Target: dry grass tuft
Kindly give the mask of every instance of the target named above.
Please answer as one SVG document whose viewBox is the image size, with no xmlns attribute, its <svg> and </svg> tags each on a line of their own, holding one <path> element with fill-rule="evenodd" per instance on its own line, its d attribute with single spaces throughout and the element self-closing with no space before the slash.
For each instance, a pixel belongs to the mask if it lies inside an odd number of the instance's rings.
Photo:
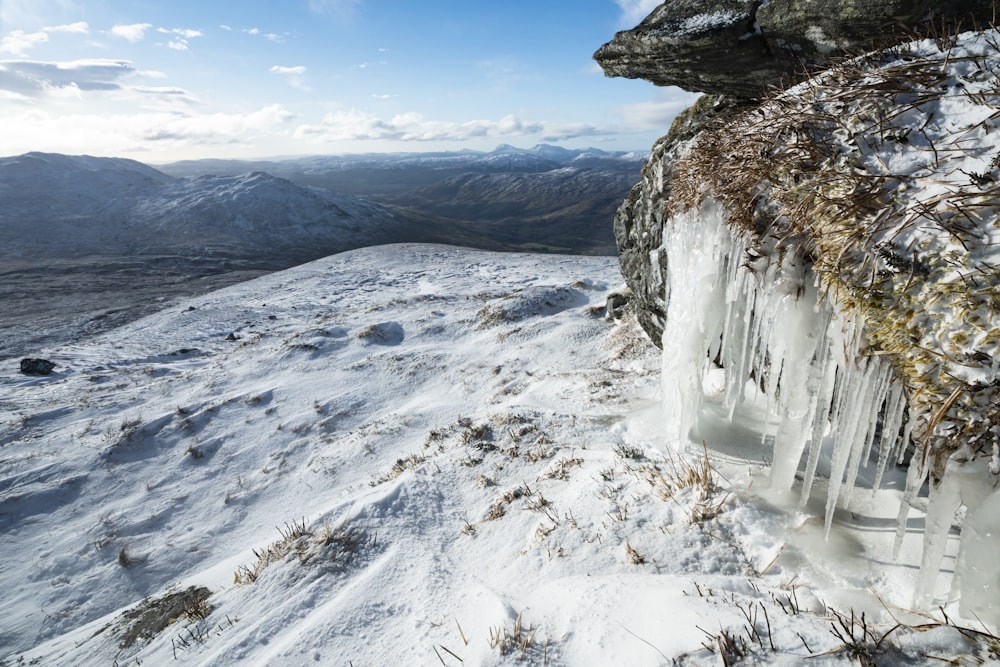
<svg viewBox="0 0 1000 667">
<path fill-rule="evenodd" d="M 326 523 L 316 532 L 307 529 L 304 518 L 301 522 L 293 521 L 278 529 L 281 537 L 260 551 L 253 550 L 256 560 L 252 564 L 239 566 L 234 574 L 234 584 L 245 585 L 255 582 L 269 565 L 285 559 L 294 554 L 301 564 L 319 561 L 337 567 L 342 567 L 350 562 L 358 549 L 366 540 L 364 533 L 344 524 L 334 527 Z"/>
<path fill-rule="evenodd" d="M 489 628 L 489 639 L 490 647 L 499 651 L 500 655 L 517 655 L 519 660 L 525 660 L 531 652 L 537 653 L 540 647 L 534 641 L 539 628 L 523 624 L 523 611 L 517 618 L 512 627 L 501 625 Z M 543 664 L 547 664 L 548 641 L 541 648 Z"/>
<path fill-rule="evenodd" d="M 201 621 L 210 615 L 214 608 L 207 601 L 211 594 L 209 588 L 192 586 L 184 590 L 166 594 L 156 598 L 148 598 L 122 615 L 122 623 L 128 626 L 119 643 L 119 648 L 127 649 L 141 640 L 150 640 L 169 626 L 181 620 Z"/>
<path fill-rule="evenodd" d="M 407 470 L 418 468 L 426 461 L 426 457 L 421 454 L 415 453 L 405 458 L 398 459 L 390 470 L 378 478 L 373 480 L 369 481 L 369 485 L 374 487 L 397 478 Z"/>
</svg>

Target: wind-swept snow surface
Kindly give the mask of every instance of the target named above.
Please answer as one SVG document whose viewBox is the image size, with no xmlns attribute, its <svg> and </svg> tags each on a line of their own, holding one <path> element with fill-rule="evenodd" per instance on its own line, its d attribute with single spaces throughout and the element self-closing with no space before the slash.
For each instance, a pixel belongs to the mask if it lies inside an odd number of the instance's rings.
<svg viewBox="0 0 1000 667">
<path fill-rule="evenodd" d="M 895 474 L 880 491 L 855 494 L 850 513 L 837 512 L 825 542 L 821 507 L 785 510 L 756 495 L 764 472 L 759 441 L 733 427 L 727 441 L 741 451 L 715 451 L 718 471 L 707 467 L 701 449 L 663 440 L 659 354 L 632 321 L 608 322 L 601 306 L 620 280 L 614 259 L 505 254 L 408 244 L 345 253 L 190 300 L 111 332 L 70 345 L 36 351 L 59 365 L 51 377 L 20 376 L 12 359 L 0 374 L 0 559 L 0 664 L 239 665 L 461 665 L 718 664 L 736 651 L 765 664 L 850 664 L 860 649 L 894 664 L 941 664 L 928 656 L 989 655 L 989 643 L 940 624 L 890 630 L 898 619 L 929 624 L 892 606 L 909 603 L 920 536 L 906 536 L 898 565 L 890 560 L 901 483 Z M 914 511 L 908 530 L 920 529 L 923 515 Z"/>
</svg>

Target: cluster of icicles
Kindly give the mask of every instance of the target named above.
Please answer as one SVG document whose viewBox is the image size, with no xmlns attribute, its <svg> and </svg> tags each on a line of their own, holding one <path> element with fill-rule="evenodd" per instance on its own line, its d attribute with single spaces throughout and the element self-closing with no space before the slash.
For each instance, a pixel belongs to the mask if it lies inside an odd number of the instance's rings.
<svg viewBox="0 0 1000 667">
<path fill-rule="evenodd" d="M 675 215 L 668 222 L 661 251 L 667 262 L 664 295 L 667 315 L 662 338 L 664 407 L 668 442 L 683 443 L 699 431 L 699 418 L 706 400 L 705 380 L 712 371 L 725 374 L 724 387 L 710 399 L 721 403 L 731 422 L 747 400 L 766 402 L 768 419 L 760 438 L 773 441 L 771 488 L 791 490 L 804 453 L 808 452 L 802 474 L 801 503 L 809 498 L 822 454 L 829 459 L 829 474 L 824 527 L 829 532 L 837 505 L 848 507 L 861 466 L 877 459 L 874 488 L 878 488 L 887 465 L 905 460 L 913 422 L 906 419 L 906 398 L 887 358 L 867 351 L 860 323 L 820 297 L 814 281 L 795 253 L 763 250 L 727 227 L 724 212 L 710 198 L 698 209 Z M 948 476 L 932 494 L 924 538 L 924 553 L 914 605 L 929 607 L 954 512 L 963 502 L 962 489 L 969 486 L 959 473 Z M 963 543 L 958 565 L 963 577 L 962 606 L 1000 625 L 999 572 L 994 554 L 987 568 L 970 551 L 996 548 L 996 536 L 988 535 L 968 546 Z M 896 547 L 898 554 L 911 501 L 924 482 L 925 473 L 917 463 L 912 464 L 900 513 Z M 984 506 L 985 524 L 1000 515 Z"/>
</svg>

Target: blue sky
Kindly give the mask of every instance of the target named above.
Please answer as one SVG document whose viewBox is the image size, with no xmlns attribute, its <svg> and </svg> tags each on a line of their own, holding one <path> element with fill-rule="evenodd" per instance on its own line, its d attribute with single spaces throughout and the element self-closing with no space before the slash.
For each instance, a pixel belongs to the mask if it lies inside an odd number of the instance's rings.
<svg viewBox="0 0 1000 667">
<path fill-rule="evenodd" d="M 637 24 L 657 0 L 434 0 L 169 0 L 0 0 L 0 155 L 12 155 L 32 150 L 128 157 L 155 163 L 187 158 L 288 156 L 307 154 L 461 149 L 488 150 L 503 142 L 526 147 L 542 142 L 620 150 L 645 150 L 666 131 L 673 116 L 695 97 L 676 89 L 660 89 L 647 82 L 605 78 L 590 55 L 617 30 Z"/>
</svg>

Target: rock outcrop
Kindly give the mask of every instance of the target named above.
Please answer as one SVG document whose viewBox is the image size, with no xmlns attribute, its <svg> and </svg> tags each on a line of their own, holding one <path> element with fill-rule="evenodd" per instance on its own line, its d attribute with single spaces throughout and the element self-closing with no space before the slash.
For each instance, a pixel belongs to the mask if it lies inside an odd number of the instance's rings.
<svg viewBox="0 0 1000 667">
<path fill-rule="evenodd" d="M 846 507 L 860 466 L 878 453 L 879 477 L 890 461 L 908 462 L 909 471 L 899 524 L 926 480 L 930 480 L 924 552 L 914 605 L 925 608 L 933 603 L 937 573 L 955 512 L 963 506 L 972 528 L 959 551 L 981 554 L 998 546 L 986 525 L 995 525 L 1000 483 L 1000 153 L 996 140 L 1000 91 L 1000 31 L 989 29 L 903 44 L 835 65 L 792 88 L 714 124 L 693 123 L 682 117 L 669 139 L 661 140 L 616 220 L 623 269 L 636 297 L 643 327 L 664 346 L 665 408 L 680 417 L 668 440 L 683 442 L 696 425 L 704 394 L 702 380 L 713 367 L 726 376 L 713 400 L 733 416 L 749 391 L 764 394 L 775 429 L 771 482 L 780 491 L 791 487 L 808 448 L 802 495 L 807 499 L 821 449 L 833 446 L 826 510 L 828 527 L 838 506 Z M 981 556 L 961 556 L 960 581 L 969 614 L 1000 619 L 992 601 L 984 602 L 973 595 L 980 587 L 997 585 L 980 573 Z"/>
<path fill-rule="evenodd" d="M 822 69 L 836 59 L 898 42 L 907 35 L 922 34 L 936 30 L 953 31 L 957 28 L 986 27 L 996 17 L 992 0 L 954 0 L 947 3 L 923 0 L 669 0 L 657 8 L 635 28 L 620 32 L 594 54 L 608 76 L 645 79 L 660 86 L 677 86 L 690 91 L 757 99 L 773 88 L 803 78 L 806 72 Z"/>
</svg>

